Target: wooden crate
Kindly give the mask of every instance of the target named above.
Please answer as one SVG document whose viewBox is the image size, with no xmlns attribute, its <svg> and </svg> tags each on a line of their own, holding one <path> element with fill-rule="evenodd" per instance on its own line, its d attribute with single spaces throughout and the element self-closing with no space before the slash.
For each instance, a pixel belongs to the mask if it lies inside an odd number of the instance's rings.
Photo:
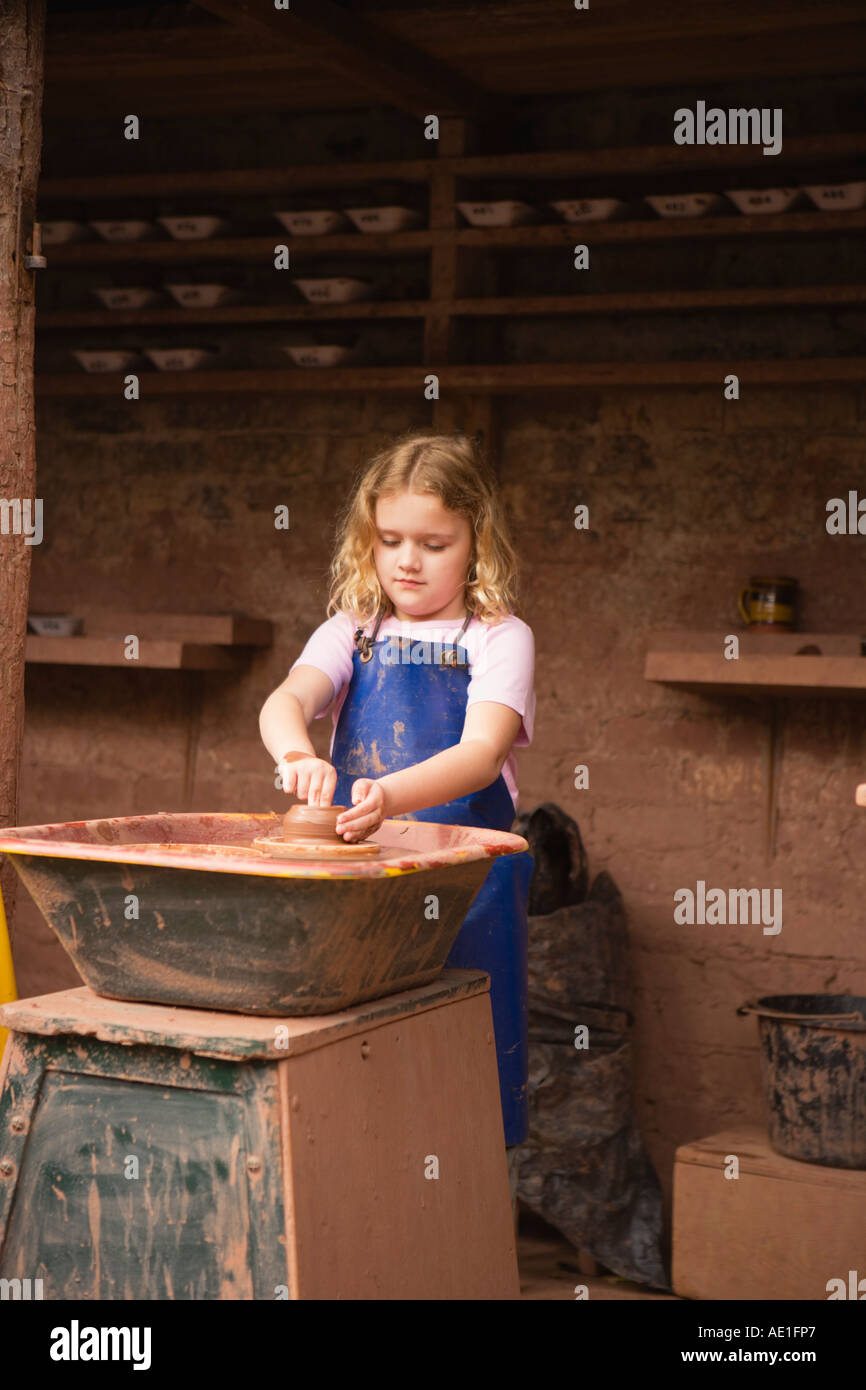
<svg viewBox="0 0 866 1390">
<path fill-rule="evenodd" d="M 858 1297 L 866 1298 L 866 1171 L 832 1168 L 799 1162 L 783 1156 L 770 1147 L 765 1127 L 742 1126 L 678 1147 L 674 1167 L 672 1283 L 675 1292 L 683 1298 L 730 1300 L 828 1300 L 828 1281 L 842 1279 L 848 1298 L 860 1279 L 865 1281 Z M 731 1155 L 739 1159 L 739 1178 L 725 1177 Z"/>
<path fill-rule="evenodd" d="M 3 1021 L 12 1030 L 0 1082 L 0 1277 L 44 1280 L 45 1299 L 518 1299 L 519 1287 L 488 979 L 484 971 L 448 971 L 431 984 L 327 1016 L 271 1018 L 109 1000 L 81 988 L 5 1005 Z"/>
</svg>

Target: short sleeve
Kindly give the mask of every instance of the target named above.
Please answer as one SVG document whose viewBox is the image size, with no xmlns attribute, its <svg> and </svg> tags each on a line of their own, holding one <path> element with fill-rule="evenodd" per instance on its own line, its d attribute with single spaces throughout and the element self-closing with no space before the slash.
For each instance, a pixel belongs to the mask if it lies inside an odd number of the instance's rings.
<svg viewBox="0 0 866 1390">
<path fill-rule="evenodd" d="M 314 716 L 318 719 L 325 716 L 333 704 L 334 700 L 348 684 L 352 675 L 352 654 L 354 638 L 354 628 L 351 620 L 347 614 L 337 613 L 321 624 L 310 636 L 300 655 L 292 665 L 290 671 L 299 665 L 310 665 L 320 670 L 330 679 L 334 689 L 332 699 Z"/>
<path fill-rule="evenodd" d="M 522 724 L 515 741 L 515 746 L 527 746 L 532 740 L 535 713 L 534 670 L 535 653 L 534 636 L 530 627 L 515 616 L 511 615 L 498 624 L 487 627 L 476 660 L 471 669 L 471 677 L 467 692 L 467 706 L 480 701 L 491 701 L 507 705 L 522 716 Z"/>
</svg>

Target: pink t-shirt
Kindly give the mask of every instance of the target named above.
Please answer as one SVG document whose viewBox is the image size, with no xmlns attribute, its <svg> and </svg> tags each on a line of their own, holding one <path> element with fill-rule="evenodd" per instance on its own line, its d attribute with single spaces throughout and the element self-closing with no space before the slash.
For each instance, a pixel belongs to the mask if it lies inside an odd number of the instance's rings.
<svg viewBox="0 0 866 1390">
<path fill-rule="evenodd" d="M 495 625 L 486 624 L 474 616 L 459 642 L 469 657 L 470 680 L 467 689 L 467 706 L 480 701 L 491 701 L 506 705 L 522 715 L 522 722 L 513 746 L 502 767 L 502 774 L 516 810 L 518 799 L 514 748 L 528 745 L 532 739 L 535 713 L 534 673 L 534 638 L 531 628 L 515 615 L 508 615 Z M 331 710 L 333 724 L 330 748 L 332 754 L 337 723 L 353 671 L 354 634 L 360 623 L 341 611 L 325 621 L 313 632 L 300 655 L 289 670 L 301 664 L 315 666 L 331 680 L 335 696 L 314 716 L 321 719 Z M 377 641 L 393 636 L 415 637 L 426 642 L 454 643 L 464 620 L 402 622 L 391 616 L 381 621 Z M 372 636 L 375 621 L 363 625 L 368 636 Z"/>
</svg>

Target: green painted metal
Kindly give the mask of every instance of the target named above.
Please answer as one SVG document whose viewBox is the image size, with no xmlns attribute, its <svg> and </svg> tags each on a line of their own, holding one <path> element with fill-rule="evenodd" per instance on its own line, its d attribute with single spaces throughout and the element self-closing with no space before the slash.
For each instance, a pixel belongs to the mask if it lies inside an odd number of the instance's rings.
<svg viewBox="0 0 866 1390">
<path fill-rule="evenodd" d="M 286 1296 L 288 1282 L 281 1172 L 279 1095 L 275 1062 L 218 1060 L 164 1047 L 116 1044 L 64 1034 L 48 1038 L 15 1033 L 0 1108 L 0 1278 L 42 1279 L 45 1299 L 272 1299 Z"/>
<path fill-rule="evenodd" d="M 505 832 L 396 819 L 386 820 L 378 833 L 383 855 L 359 862 L 281 862 L 252 849 L 252 840 L 276 817 L 163 814 L 0 830 L 0 843 L 87 985 L 105 997 L 259 1014 L 323 1015 L 431 982 L 439 976 L 469 910 L 497 857 L 525 852 L 527 840 Z"/>
</svg>

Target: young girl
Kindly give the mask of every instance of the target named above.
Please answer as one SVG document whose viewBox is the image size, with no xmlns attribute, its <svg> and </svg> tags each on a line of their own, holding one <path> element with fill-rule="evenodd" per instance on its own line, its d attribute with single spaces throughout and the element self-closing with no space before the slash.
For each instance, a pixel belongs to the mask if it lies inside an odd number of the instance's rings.
<svg viewBox="0 0 866 1390">
<path fill-rule="evenodd" d="M 263 741 L 283 772 L 283 788 L 314 805 L 346 805 L 336 827 L 348 842 L 367 838 L 390 816 L 510 831 L 517 804 L 515 748 L 531 742 L 534 714 L 534 641 L 531 629 L 514 614 L 517 562 L 501 514 L 495 483 L 467 436 L 413 432 L 376 455 L 362 474 L 338 524 L 338 544 L 331 566 L 330 617 L 315 630 L 284 681 L 268 698 L 259 717 Z M 526 853 L 497 857 L 457 936 L 447 966 L 488 970 L 512 1199 L 516 1191 L 515 1148 L 527 1137 L 527 895 L 534 860 Z M 306 730 L 330 710 L 334 719 L 329 761 L 317 757 Z"/>
</svg>

